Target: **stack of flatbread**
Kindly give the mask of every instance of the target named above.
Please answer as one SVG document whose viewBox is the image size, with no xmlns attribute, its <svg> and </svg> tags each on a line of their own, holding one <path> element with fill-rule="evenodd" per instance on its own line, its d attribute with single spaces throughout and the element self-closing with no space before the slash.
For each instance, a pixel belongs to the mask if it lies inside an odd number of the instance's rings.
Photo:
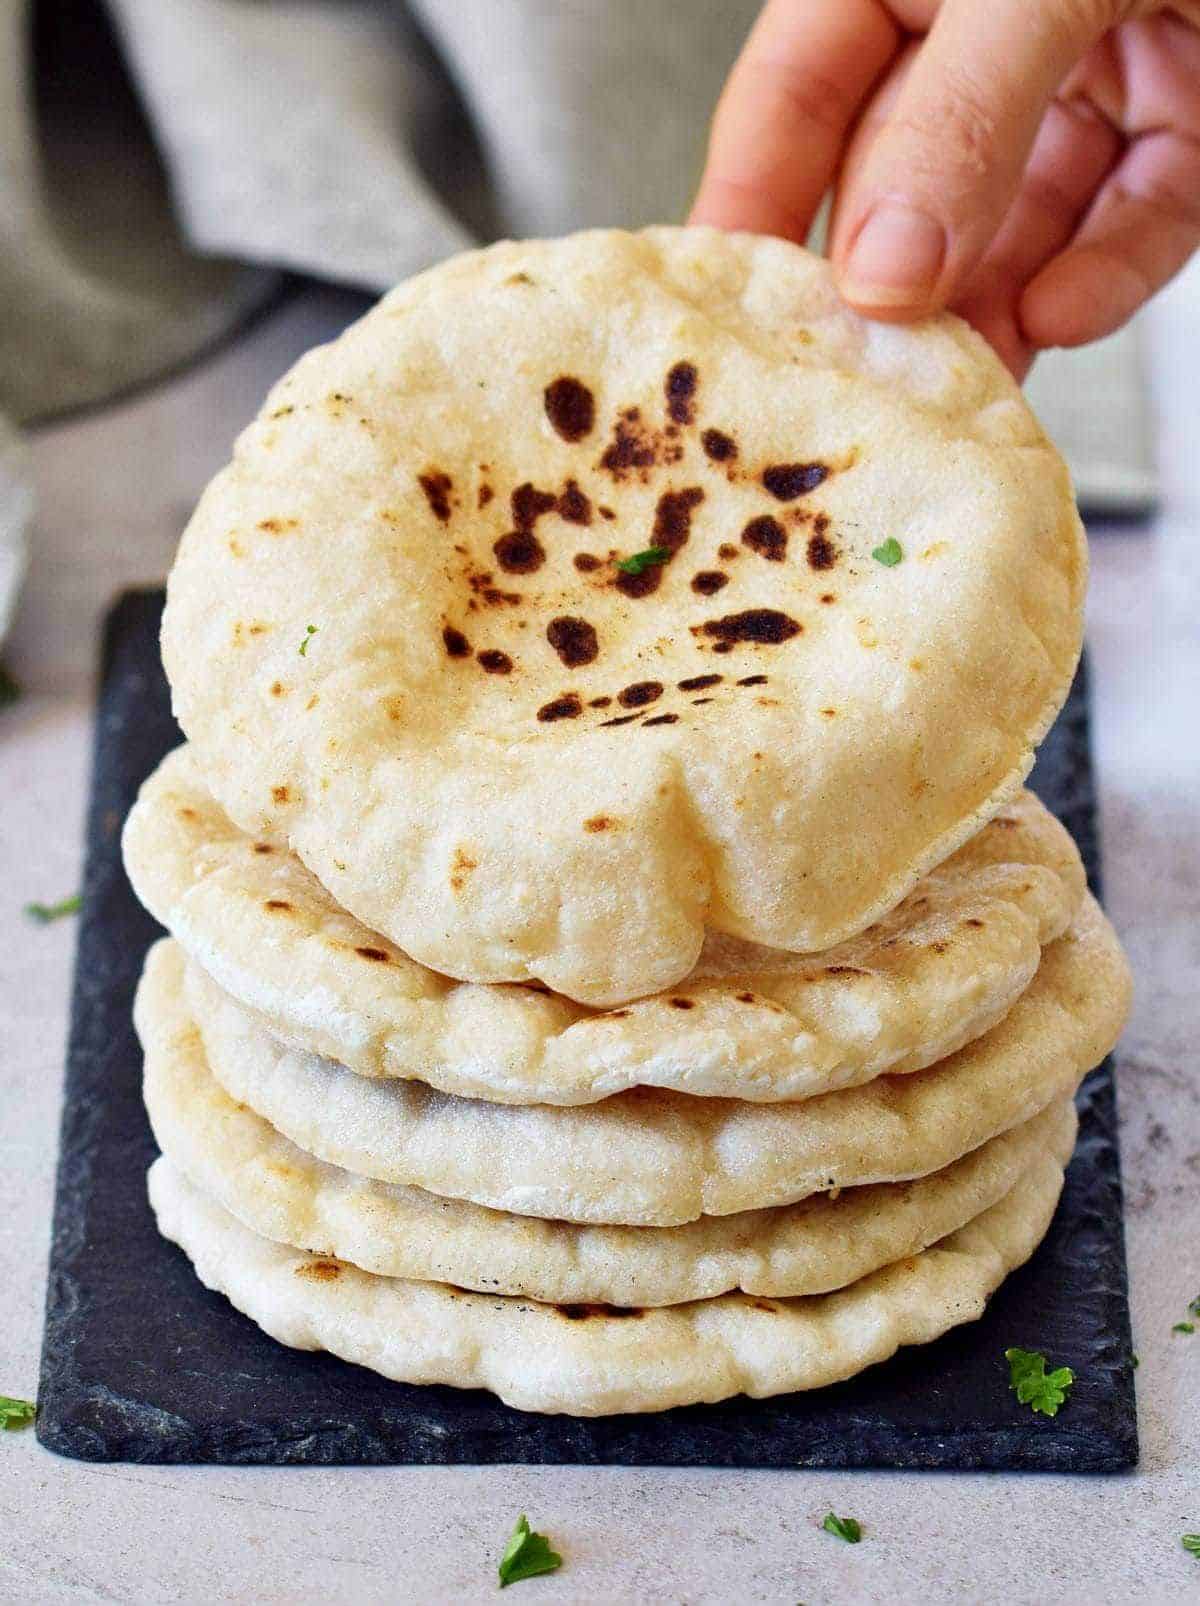
<svg viewBox="0 0 1200 1606">
<path fill-rule="evenodd" d="M 777 240 L 660 228 L 511 245 L 460 257 L 400 287 L 331 346 L 309 353 L 277 387 L 198 506 L 170 579 L 162 649 L 186 741 L 147 782 L 125 828 L 125 858 L 136 892 L 171 934 L 150 953 L 136 1003 L 148 1109 L 162 1155 L 149 1174 L 154 1211 L 201 1277 L 286 1345 L 326 1349 L 398 1380 L 487 1388 L 521 1409 L 592 1415 L 821 1387 L 972 1318 L 1047 1231 L 1075 1137 L 1074 1089 L 1113 1044 L 1128 1005 L 1127 967 L 1067 833 L 1022 784 L 1069 684 L 1080 647 L 1086 552 L 1065 468 L 995 356 L 957 319 L 902 329 L 863 322 L 839 304 L 823 261 Z"/>
</svg>

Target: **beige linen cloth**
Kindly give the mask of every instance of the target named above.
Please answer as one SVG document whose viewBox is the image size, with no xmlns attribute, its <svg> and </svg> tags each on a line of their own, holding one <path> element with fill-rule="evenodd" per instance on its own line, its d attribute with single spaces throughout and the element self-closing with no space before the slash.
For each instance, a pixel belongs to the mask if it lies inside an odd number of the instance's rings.
<svg viewBox="0 0 1200 1606">
<path fill-rule="evenodd" d="M 709 112 L 758 7 L 757 0 L 278 0 L 8 0 L 0 0 L 0 411 L 23 423 L 106 398 L 198 355 L 276 292 L 281 268 L 377 291 L 461 247 L 502 235 L 553 234 L 583 226 L 681 220 L 699 173 Z M 1085 509 L 1128 513 L 1146 510 L 1155 490 L 1135 336 L 1128 335 L 1084 352 L 1044 359 L 1031 384 L 1035 402 L 1071 459 Z M 10 519 L 9 570 L 19 570 Z M 3 584 L 5 537 L 0 529 L 0 580 Z"/>
</svg>

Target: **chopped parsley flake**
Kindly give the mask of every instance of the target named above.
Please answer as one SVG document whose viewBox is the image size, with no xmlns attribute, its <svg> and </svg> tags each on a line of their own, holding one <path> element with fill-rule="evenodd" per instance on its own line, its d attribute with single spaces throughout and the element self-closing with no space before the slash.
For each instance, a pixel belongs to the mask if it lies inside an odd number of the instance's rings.
<svg viewBox="0 0 1200 1606">
<path fill-rule="evenodd" d="M 1189 1335 L 1194 1334 L 1195 1330 L 1195 1324 L 1188 1321 L 1181 1321 L 1173 1325 L 1172 1331 Z"/>
<path fill-rule="evenodd" d="M 1046 1357 L 1042 1354 L 1014 1347 L 1004 1351 L 1010 1370 L 1010 1387 L 1015 1391 L 1020 1402 L 1031 1406 L 1032 1410 L 1052 1417 L 1056 1415 L 1075 1379 L 1072 1369 L 1064 1366 L 1046 1373 Z"/>
<path fill-rule="evenodd" d="M 1189 1533 L 1181 1536 L 1181 1545 L 1190 1555 L 1200 1557 L 1200 1533 Z"/>
<path fill-rule="evenodd" d="M 307 655 L 307 649 L 312 636 L 318 631 L 318 627 L 313 624 L 309 624 L 306 629 L 306 634 L 299 647 L 299 655 L 303 657 Z"/>
<path fill-rule="evenodd" d="M 872 551 L 872 557 L 884 567 L 893 567 L 900 563 L 903 557 L 903 550 L 899 542 L 894 537 L 890 537 Z"/>
<path fill-rule="evenodd" d="M 852 1544 L 858 1544 L 862 1538 L 861 1524 L 853 1517 L 840 1517 L 831 1511 L 826 1516 L 822 1524 L 822 1529 Z"/>
<path fill-rule="evenodd" d="M 531 1530 L 525 1515 L 521 1515 L 506 1546 L 498 1567 L 499 1587 L 503 1588 L 512 1583 L 555 1571 L 562 1565 L 562 1557 L 552 1550 L 546 1537 Z"/>
<path fill-rule="evenodd" d="M 81 904 L 81 894 L 75 894 L 53 904 L 34 902 L 24 905 L 24 912 L 28 917 L 42 924 L 48 924 L 62 917 L 80 912 Z"/>
<path fill-rule="evenodd" d="M 32 1422 L 36 1414 L 36 1407 L 33 1401 L 4 1396 L 0 1396 L 0 1425 L 7 1430 L 18 1430 Z"/>
<path fill-rule="evenodd" d="M 1187 1308 L 1190 1315 L 1200 1317 L 1200 1295 L 1198 1295 L 1190 1301 Z"/>
<path fill-rule="evenodd" d="M 22 695 L 20 686 L 3 665 L 0 665 L 0 708 L 7 707 L 16 702 Z"/>
<path fill-rule="evenodd" d="M 652 566 L 665 563 L 671 555 L 670 549 L 665 547 L 651 547 L 618 562 L 616 566 L 621 572 L 633 575 L 639 575 Z"/>
</svg>

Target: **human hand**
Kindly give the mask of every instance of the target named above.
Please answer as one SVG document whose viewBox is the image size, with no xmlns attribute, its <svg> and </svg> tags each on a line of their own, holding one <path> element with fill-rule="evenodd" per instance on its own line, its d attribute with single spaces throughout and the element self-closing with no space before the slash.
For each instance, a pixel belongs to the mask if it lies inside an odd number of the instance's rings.
<svg viewBox="0 0 1200 1606">
<path fill-rule="evenodd" d="M 829 248 L 842 297 L 868 316 L 901 322 L 950 306 L 982 331 L 1020 379 L 1040 347 L 1080 345 L 1116 330 L 1183 265 L 1200 241 L 1200 0 L 773 0 L 767 0 L 723 91 L 691 220 L 804 240 L 823 195 L 835 189 Z"/>
</svg>

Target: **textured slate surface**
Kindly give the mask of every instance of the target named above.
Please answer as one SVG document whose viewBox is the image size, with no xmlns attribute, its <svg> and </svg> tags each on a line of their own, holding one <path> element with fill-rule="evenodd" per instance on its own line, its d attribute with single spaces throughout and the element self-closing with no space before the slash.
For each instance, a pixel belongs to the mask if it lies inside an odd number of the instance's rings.
<svg viewBox="0 0 1200 1606">
<path fill-rule="evenodd" d="M 53 1451 L 93 1460 L 255 1463 L 517 1462 L 745 1466 L 1049 1469 L 1088 1472 L 1121 1470 L 1136 1462 L 1137 1442 L 1113 1088 L 1107 1066 L 1092 1075 L 1081 1094 L 1082 1136 L 1053 1228 L 1034 1260 L 999 1291 L 982 1320 L 832 1389 L 762 1402 L 743 1400 L 655 1415 L 576 1421 L 516 1413 L 485 1393 L 396 1385 L 328 1356 L 284 1350 L 195 1280 L 182 1254 L 157 1237 L 144 1193 L 144 1173 L 155 1151 L 139 1099 L 140 1056 L 130 1023 L 130 1004 L 142 957 L 158 930 L 133 898 L 118 860 L 120 826 L 141 780 L 177 738 L 156 651 L 161 594 L 136 592 L 121 600 L 110 617 L 105 646 L 42 1365 L 38 1436 Z M 1084 682 L 1080 682 L 1039 760 L 1035 784 L 1076 835 L 1095 878 L 1096 843 Z M 1010 1394 L 1002 1351 L 1011 1344 L 1038 1349 L 1076 1369 L 1078 1380 L 1067 1407 L 1053 1420 L 1033 1416 Z"/>
</svg>

